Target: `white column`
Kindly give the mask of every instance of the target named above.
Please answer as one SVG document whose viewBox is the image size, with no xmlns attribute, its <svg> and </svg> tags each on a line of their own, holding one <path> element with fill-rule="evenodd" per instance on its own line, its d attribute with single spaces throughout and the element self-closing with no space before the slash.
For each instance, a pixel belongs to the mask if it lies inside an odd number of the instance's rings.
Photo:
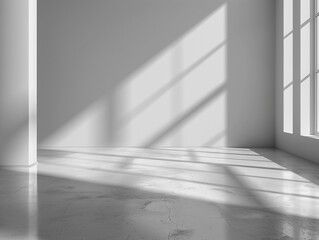
<svg viewBox="0 0 319 240">
<path fill-rule="evenodd" d="M 36 163 L 36 60 L 36 0 L 0 0 L 0 99 L 0 165 L 31 165 Z"/>
</svg>

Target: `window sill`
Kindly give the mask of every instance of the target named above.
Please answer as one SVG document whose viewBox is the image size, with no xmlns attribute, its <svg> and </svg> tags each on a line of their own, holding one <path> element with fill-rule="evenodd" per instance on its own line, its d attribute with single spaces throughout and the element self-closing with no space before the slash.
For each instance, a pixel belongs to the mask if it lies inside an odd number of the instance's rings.
<svg viewBox="0 0 319 240">
<path fill-rule="evenodd" d="M 305 137 L 319 140 L 319 135 L 302 135 L 300 136 Z"/>
</svg>

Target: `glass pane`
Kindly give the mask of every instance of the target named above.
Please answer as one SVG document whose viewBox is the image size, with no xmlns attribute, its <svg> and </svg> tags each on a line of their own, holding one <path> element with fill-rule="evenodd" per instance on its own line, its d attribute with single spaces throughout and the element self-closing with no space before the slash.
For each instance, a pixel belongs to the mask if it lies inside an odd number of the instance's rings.
<svg viewBox="0 0 319 240">
<path fill-rule="evenodd" d="M 319 11 L 319 0 L 315 0 L 316 4 L 315 2 L 316 6 L 316 13 L 318 13 Z"/>
<path fill-rule="evenodd" d="M 319 75 L 319 73 L 317 73 L 316 76 L 316 101 L 315 106 L 316 104 L 316 132 L 319 133 L 319 83 L 318 85 L 319 81 L 318 83 Z"/>
<path fill-rule="evenodd" d="M 319 69 L 319 17 L 316 17 L 316 55 L 317 69 Z"/>
<path fill-rule="evenodd" d="M 310 19 L 310 0 L 302 0 L 300 3 L 300 24 L 302 24 L 308 20 Z"/>
<path fill-rule="evenodd" d="M 311 56 L 311 50 L 310 45 L 311 47 L 310 40 L 310 23 L 308 23 L 301 29 L 300 34 L 300 80 L 302 80 L 308 76 L 310 75 L 310 70 L 311 62 L 310 64 Z"/>
<path fill-rule="evenodd" d="M 293 85 L 290 85 L 284 90 L 283 95 L 283 129 L 285 133 L 293 133 Z"/>
<path fill-rule="evenodd" d="M 300 87 L 300 131 L 303 136 L 311 134 L 311 126 L 310 128 L 311 121 L 310 116 L 311 118 L 311 111 L 310 113 L 311 107 L 311 100 L 309 96 L 310 96 L 311 90 L 311 83 L 310 76 L 301 80 Z"/>
<path fill-rule="evenodd" d="M 285 36 L 290 33 L 293 29 L 293 0 L 284 0 L 283 17 L 284 25 L 283 36 Z"/>
<path fill-rule="evenodd" d="M 283 42 L 284 47 L 283 58 L 283 70 L 284 76 L 283 87 L 285 88 L 290 84 L 292 83 L 293 79 L 293 36 L 292 34 L 285 38 Z"/>
</svg>

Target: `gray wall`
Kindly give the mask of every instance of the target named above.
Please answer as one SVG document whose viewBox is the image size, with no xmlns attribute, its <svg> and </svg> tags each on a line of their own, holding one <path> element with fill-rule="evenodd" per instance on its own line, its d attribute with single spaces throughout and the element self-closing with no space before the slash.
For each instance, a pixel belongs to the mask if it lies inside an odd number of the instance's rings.
<svg viewBox="0 0 319 240">
<path fill-rule="evenodd" d="M 274 122 L 275 104 L 274 100 L 275 54 L 275 0 L 232 0 L 228 1 L 216 0 L 166 0 L 160 1 L 138 0 L 38 0 L 38 143 L 40 147 L 75 146 L 214 146 L 259 147 L 274 146 L 275 140 Z"/>
<path fill-rule="evenodd" d="M 278 148 L 294 154 L 300 157 L 319 163 L 319 139 L 311 136 L 311 113 L 310 108 L 311 84 L 312 76 L 308 76 L 311 71 L 311 61 L 308 60 L 313 49 L 309 48 L 309 39 L 308 24 L 304 24 L 307 19 L 303 17 L 300 3 L 305 4 L 307 1 L 293 0 L 293 32 L 290 36 L 293 40 L 293 45 L 289 47 L 288 37 L 284 38 L 284 26 L 289 20 L 283 15 L 284 7 L 284 0 L 278 0 L 276 3 L 276 25 L 277 27 L 276 42 L 277 49 L 276 64 L 276 145 Z M 287 55 L 284 58 L 284 46 L 286 46 Z M 288 98 L 284 99 L 284 95 L 290 91 Z M 289 11 L 289 7 L 285 6 L 286 11 Z M 286 79 L 284 84 L 285 75 L 286 71 Z M 286 69 L 284 64 L 286 63 Z"/>
<path fill-rule="evenodd" d="M 31 137 L 35 135 L 35 121 L 33 124 L 33 133 L 30 132 L 31 123 L 29 120 L 30 115 L 29 102 L 29 17 L 29 1 L 21 0 L 1 0 L 0 3 L 0 92 L 0 165 L 29 165 L 36 162 L 36 139 Z M 32 119 L 35 119 L 35 114 Z"/>
</svg>

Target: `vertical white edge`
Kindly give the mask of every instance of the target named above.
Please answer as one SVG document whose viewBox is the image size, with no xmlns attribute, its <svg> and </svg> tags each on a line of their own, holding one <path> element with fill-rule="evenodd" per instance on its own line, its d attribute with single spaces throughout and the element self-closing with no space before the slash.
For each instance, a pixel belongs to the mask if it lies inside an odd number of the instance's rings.
<svg viewBox="0 0 319 240">
<path fill-rule="evenodd" d="M 315 117 L 316 119 L 315 106 L 315 23 L 314 8 L 315 10 L 314 0 L 312 0 L 310 3 L 310 49 L 311 47 L 310 56 L 310 106 L 310 134 L 314 136 L 316 129 L 315 123 L 316 125 Z"/>
<path fill-rule="evenodd" d="M 28 14 L 29 18 L 28 25 L 28 29 L 29 55 L 28 64 L 29 62 L 28 70 L 29 76 L 28 74 L 29 88 L 29 166 L 37 162 L 37 0 L 28 0 L 28 7 L 29 5 Z"/>
</svg>

